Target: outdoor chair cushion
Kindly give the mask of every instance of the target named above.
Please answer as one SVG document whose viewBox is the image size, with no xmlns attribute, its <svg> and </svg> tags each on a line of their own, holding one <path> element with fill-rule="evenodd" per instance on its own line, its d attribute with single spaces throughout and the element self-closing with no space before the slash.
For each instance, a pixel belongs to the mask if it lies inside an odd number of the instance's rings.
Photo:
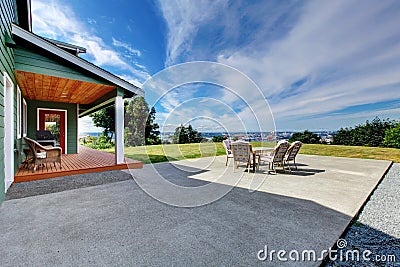
<svg viewBox="0 0 400 267">
<path fill-rule="evenodd" d="M 39 152 L 36 154 L 38 159 L 45 159 L 47 154 L 46 152 Z"/>
</svg>

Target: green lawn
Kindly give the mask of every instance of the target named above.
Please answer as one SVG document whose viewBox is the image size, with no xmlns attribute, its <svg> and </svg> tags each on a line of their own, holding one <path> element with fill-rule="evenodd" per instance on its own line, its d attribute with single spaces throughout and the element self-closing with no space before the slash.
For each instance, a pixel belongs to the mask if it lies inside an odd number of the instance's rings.
<svg viewBox="0 0 400 267">
<path fill-rule="evenodd" d="M 177 144 L 159 145 L 136 147 L 125 147 L 125 156 L 134 159 L 144 162 L 144 164 L 168 161 L 173 161 L 192 158 L 207 157 L 215 155 L 225 155 L 225 151 L 221 143 L 211 143 L 182 144 L 178 145 Z M 400 162 L 400 149 L 388 148 L 351 146 L 312 144 L 304 144 L 299 153 L 314 155 L 344 157 L 389 160 L 396 162 Z M 252 142 L 253 147 L 264 146 L 273 147 L 276 143 L 268 143 Z M 114 152 L 114 148 L 104 150 L 108 152 Z"/>
<path fill-rule="evenodd" d="M 357 146 L 330 145 L 315 144 L 304 144 L 301 149 L 299 153 L 305 154 L 327 156 L 335 156 L 340 157 L 359 158 L 372 159 L 385 160 L 390 160 L 394 162 L 400 162 L 400 149 L 392 148 L 373 147 Z"/>
<path fill-rule="evenodd" d="M 153 163 L 186 159 L 204 157 L 208 157 L 216 155 L 224 155 L 225 151 L 221 143 L 215 143 L 209 142 L 211 143 L 180 144 L 154 145 L 150 146 L 132 147 L 125 147 L 125 156 L 134 159 L 139 160 L 146 164 Z M 105 151 L 114 153 L 114 148 L 105 150 Z"/>
</svg>

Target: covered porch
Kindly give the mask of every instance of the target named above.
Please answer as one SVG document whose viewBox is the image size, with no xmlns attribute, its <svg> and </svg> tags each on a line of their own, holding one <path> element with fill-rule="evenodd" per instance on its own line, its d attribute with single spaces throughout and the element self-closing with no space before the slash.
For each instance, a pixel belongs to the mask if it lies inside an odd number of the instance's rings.
<svg viewBox="0 0 400 267">
<path fill-rule="evenodd" d="M 18 86 L 18 97 L 17 102 L 21 107 L 21 117 L 16 119 L 22 123 L 21 133 L 18 137 L 19 146 L 15 178 L 15 182 L 35 180 L 90 172 L 123 169 L 129 168 L 126 163 L 133 168 L 142 168 L 142 162 L 124 159 L 124 98 L 131 98 L 137 96 L 144 96 L 144 92 L 138 87 L 79 57 L 78 54 L 86 52 L 84 48 L 43 38 L 14 25 L 12 29 L 15 45 L 15 75 Z M 79 146 L 78 135 L 78 119 L 109 106 L 115 106 L 115 153 L 111 154 Z M 57 128 L 52 132 L 56 141 L 56 146 L 62 147 L 62 170 L 56 169 L 50 164 L 34 172 L 18 165 L 24 160 L 23 148 L 25 147 L 23 137 L 34 139 L 38 130 L 50 130 L 50 128 Z"/>
<path fill-rule="evenodd" d="M 115 157 L 113 154 L 89 148 L 84 146 L 79 146 L 79 154 L 62 154 L 62 169 L 56 163 L 56 167 L 51 163 L 47 163 L 34 172 L 30 169 L 28 169 L 21 165 L 16 173 L 14 182 L 24 182 L 72 175 L 106 171 L 115 170 L 121 170 L 131 168 L 142 168 L 143 164 L 139 161 L 133 160 L 129 158 L 125 158 L 123 163 L 115 164 Z"/>
</svg>

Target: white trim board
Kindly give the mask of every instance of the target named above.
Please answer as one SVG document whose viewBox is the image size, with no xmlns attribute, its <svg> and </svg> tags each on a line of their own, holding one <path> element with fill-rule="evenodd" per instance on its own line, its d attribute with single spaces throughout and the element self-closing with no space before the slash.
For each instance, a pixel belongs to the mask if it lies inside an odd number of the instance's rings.
<svg viewBox="0 0 400 267">
<path fill-rule="evenodd" d="M 3 74 L 4 96 L 4 151 L 3 149 L 4 157 L 4 171 L 5 175 L 4 179 L 5 193 L 14 181 L 14 143 L 15 139 L 14 132 L 15 134 L 14 119 L 14 84 L 12 80 L 5 71 Z"/>
<path fill-rule="evenodd" d="M 22 117 L 22 94 L 21 90 L 17 84 L 17 101 L 16 105 L 17 114 L 16 118 L 17 122 L 17 139 L 21 139 L 22 137 L 22 121 L 21 123 Z"/>
</svg>

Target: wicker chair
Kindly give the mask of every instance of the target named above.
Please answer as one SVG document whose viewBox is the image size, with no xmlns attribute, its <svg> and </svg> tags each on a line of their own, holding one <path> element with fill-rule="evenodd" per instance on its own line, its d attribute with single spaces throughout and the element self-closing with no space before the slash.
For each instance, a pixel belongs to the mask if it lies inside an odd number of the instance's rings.
<svg viewBox="0 0 400 267">
<path fill-rule="evenodd" d="M 234 171 L 238 168 L 238 163 L 243 162 L 241 163 L 246 163 L 246 167 L 248 168 L 248 173 L 250 170 L 251 162 L 252 158 L 251 145 L 247 142 L 242 141 L 238 141 L 236 142 L 232 142 L 231 145 L 231 149 L 234 161 L 234 167 L 233 165 Z"/>
<path fill-rule="evenodd" d="M 262 161 L 264 161 L 268 162 L 268 173 L 270 171 L 269 170 L 273 170 L 276 175 L 276 170 L 275 165 L 281 165 L 283 169 L 283 171 L 285 171 L 284 162 L 284 158 L 289 147 L 289 143 L 286 141 L 279 141 L 274 150 L 270 155 L 263 156 L 260 156 L 259 161 L 259 166 Z"/>
<path fill-rule="evenodd" d="M 31 161 L 34 167 L 32 172 L 35 172 L 38 166 L 42 166 L 46 163 L 53 162 L 55 167 L 58 162 L 60 166 L 60 170 L 62 168 L 61 157 L 62 153 L 62 149 L 59 147 L 44 147 L 34 140 L 26 137 L 24 137 L 26 143 L 30 149 L 31 151 L 32 157 Z"/>
<path fill-rule="evenodd" d="M 226 153 L 226 165 L 227 167 L 228 163 L 229 158 L 233 158 L 233 156 L 230 145 L 231 145 L 231 140 L 223 140 L 223 145 L 225 149 Z"/>
<path fill-rule="evenodd" d="M 284 158 L 284 161 L 287 165 L 289 169 L 290 172 L 291 170 L 289 162 L 289 161 L 293 161 L 294 165 L 296 168 L 297 171 L 296 158 L 296 157 L 302 145 L 303 144 L 299 141 L 294 141 L 288 149 Z"/>
</svg>

